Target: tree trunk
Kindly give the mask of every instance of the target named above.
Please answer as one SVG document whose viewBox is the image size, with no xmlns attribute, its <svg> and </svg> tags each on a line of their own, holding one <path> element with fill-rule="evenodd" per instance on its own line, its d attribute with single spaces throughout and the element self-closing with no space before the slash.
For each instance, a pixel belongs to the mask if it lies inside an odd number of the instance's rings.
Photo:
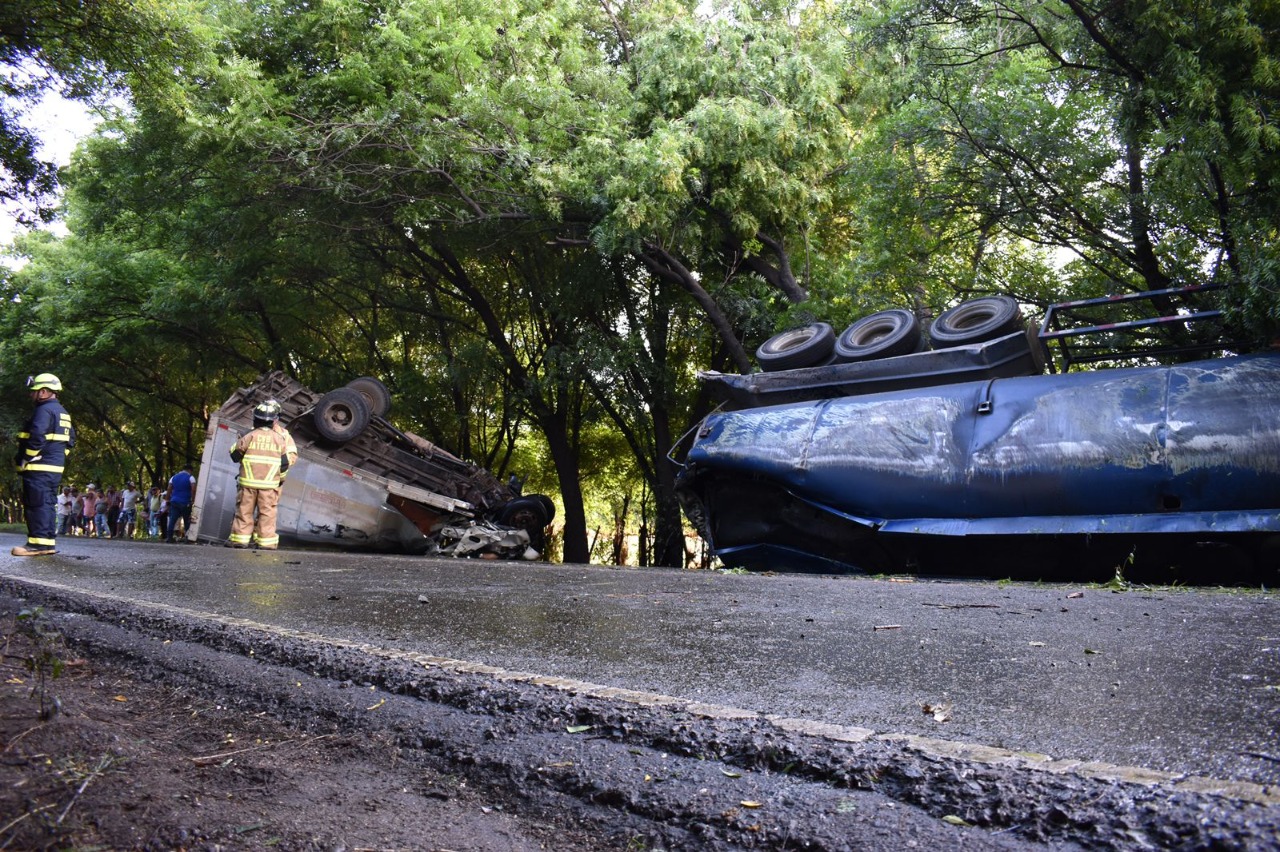
<svg viewBox="0 0 1280 852">
<path fill-rule="evenodd" d="M 565 417 L 557 413 L 539 417 L 538 422 L 547 441 L 550 454 L 558 476 L 561 497 L 564 505 L 563 525 L 563 539 L 564 543 L 563 562 L 585 564 L 589 562 L 590 552 L 587 543 L 587 532 L 584 503 L 579 474 L 578 457 L 571 440 Z"/>
</svg>

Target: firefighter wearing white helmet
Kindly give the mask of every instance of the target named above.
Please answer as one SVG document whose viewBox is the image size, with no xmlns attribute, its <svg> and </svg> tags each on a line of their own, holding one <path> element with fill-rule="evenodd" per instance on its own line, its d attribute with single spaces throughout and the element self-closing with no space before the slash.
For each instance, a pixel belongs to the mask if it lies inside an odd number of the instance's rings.
<svg viewBox="0 0 1280 852">
<path fill-rule="evenodd" d="M 70 416 L 56 397 L 63 387 L 57 376 L 51 373 L 42 373 L 28 379 L 27 383 L 34 410 L 18 435 L 18 448 L 15 458 L 15 466 L 22 478 L 23 498 L 29 536 L 25 545 L 13 548 L 11 553 L 17 557 L 56 554 L 56 500 L 68 452 L 75 442 L 75 435 Z"/>
<path fill-rule="evenodd" d="M 286 440 L 274 428 L 279 415 L 279 406 L 268 401 L 258 405 L 253 412 L 254 429 L 242 436 L 230 452 L 231 458 L 241 467 L 237 482 L 237 505 L 227 546 L 245 548 L 254 543 L 261 549 L 276 549 L 279 540 L 276 531 L 276 516 L 281 483 L 290 463 Z"/>
</svg>

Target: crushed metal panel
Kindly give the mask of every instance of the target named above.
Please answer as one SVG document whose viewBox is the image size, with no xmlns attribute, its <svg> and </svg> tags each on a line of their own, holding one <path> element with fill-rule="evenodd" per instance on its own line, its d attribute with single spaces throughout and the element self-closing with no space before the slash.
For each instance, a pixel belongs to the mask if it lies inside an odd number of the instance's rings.
<svg viewBox="0 0 1280 852">
<path fill-rule="evenodd" d="M 372 477 L 361 477 L 314 459 L 304 459 L 300 456 L 296 469 L 292 467 L 281 491 L 281 511 L 277 521 L 277 532 L 300 542 L 386 549 L 397 549 L 422 535 L 404 516 L 386 504 L 387 490 L 385 484 Z"/>
<path fill-rule="evenodd" d="M 1214 369 L 1215 362 L 1201 362 L 1173 368 L 1171 372 L 1167 428 L 1172 472 L 1179 476 L 1198 470 L 1248 472 L 1270 475 L 1280 474 L 1280 404 L 1277 399 L 1277 370 L 1271 358 L 1232 359 L 1230 369 Z M 1241 459 L 1248 459 L 1248 465 L 1241 465 Z"/>
<path fill-rule="evenodd" d="M 966 472 L 968 487 L 960 516 L 1001 517 L 1034 514 L 1107 514 L 1159 511 L 1163 483 L 1168 479 L 1162 428 L 1168 375 L 1162 370 L 1120 370 L 1103 372 L 1064 374 L 1056 377 L 998 381 L 987 391 L 990 413 L 974 416 L 974 441 Z M 938 517 L 949 513 L 937 510 L 928 515 Z"/>
</svg>

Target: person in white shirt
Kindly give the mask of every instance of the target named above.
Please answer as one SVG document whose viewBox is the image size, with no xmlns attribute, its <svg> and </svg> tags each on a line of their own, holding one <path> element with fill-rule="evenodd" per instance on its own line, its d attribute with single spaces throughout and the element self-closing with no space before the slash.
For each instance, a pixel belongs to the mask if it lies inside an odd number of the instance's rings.
<svg viewBox="0 0 1280 852">
<path fill-rule="evenodd" d="M 121 493 L 121 503 L 120 512 L 117 520 L 116 533 L 116 538 L 132 538 L 135 530 L 137 517 L 137 503 L 140 493 L 135 487 L 133 482 L 127 482 L 125 488 Z"/>
<path fill-rule="evenodd" d="M 162 537 L 164 530 L 162 529 L 163 517 L 161 510 L 163 498 L 161 488 L 152 486 L 149 497 L 149 521 L 148 534 L 150 538 Z"/>
<path fill-rule="evenodd" d="M 72 505 L 76 498 L 72 496 L 70 486 L 64 486 L 56 499 L 57 530 L 56 535 L 63 536 L 68 534 L 68 526 L 72 511 Z"/>
</svg>

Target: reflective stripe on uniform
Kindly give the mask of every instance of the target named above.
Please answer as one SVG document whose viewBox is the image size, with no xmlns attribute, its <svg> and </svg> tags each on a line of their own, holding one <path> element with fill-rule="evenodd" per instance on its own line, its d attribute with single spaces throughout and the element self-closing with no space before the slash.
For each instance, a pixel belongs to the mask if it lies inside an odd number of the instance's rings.
<svg viewBox="0 0 1280 852">
<path fill-rule="evenodd" d="M 18 433 L 20 445 L 16 461 L 18 473 L 48 473 L 61 474 L 65 468 L 65 461 L 75 440 L 71 417 L 54 397 L 38 403 L 30 418 L 23 424 L 22 431 Z"/>
<path fill-rule="evenodd" d="M 38 538 L 29 536 L 26 542 L 30 545 L 36 545 L 48 547 L 56 546 L 56 539 L 48 538 Z"/>
<path fill-rule="evenodd" d="M 240 474 L 237 479 L 238 485 L 255 489 L 273 489 L 279 487 L 281 479 L 281 459 L 285 451 L 285 443 L 282 437 L 269 427 L 261 427 L 248 433 L 238 441 L 233 451 L 243 453 L 240 462 Z"/>
</svg>

